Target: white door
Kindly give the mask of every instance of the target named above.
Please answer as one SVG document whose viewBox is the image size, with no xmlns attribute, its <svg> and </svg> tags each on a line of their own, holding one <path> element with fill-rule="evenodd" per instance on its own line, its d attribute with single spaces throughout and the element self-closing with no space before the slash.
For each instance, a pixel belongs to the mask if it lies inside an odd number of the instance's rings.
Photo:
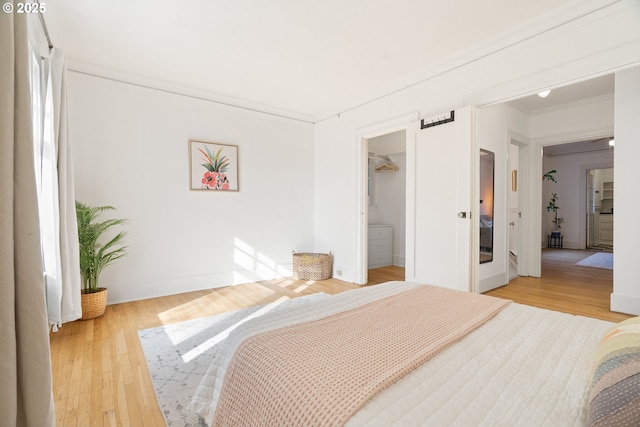
<svg viewBox="0 0 640 427">
<path fill-rule="evenodd" d="M 470 107 L 455 111 L 455 121 L 423 129 L 417 124 L 413 141 L 407 147 L 407 264 L 406 272 L 407 280 L 466 291 L 470 289 L 470 254 L 471 158 L 471 112 Z"/>
</svg>

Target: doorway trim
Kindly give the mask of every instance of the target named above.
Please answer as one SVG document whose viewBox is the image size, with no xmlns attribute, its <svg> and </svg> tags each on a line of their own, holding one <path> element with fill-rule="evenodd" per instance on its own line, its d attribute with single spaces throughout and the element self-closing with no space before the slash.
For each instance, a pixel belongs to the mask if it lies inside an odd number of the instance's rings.
<svg viewBox="0 0 640 427">
<path fill-rule="evenodd" d="M 531 144 L 528 138 L 509 129 L 507 129 L 507 138 L 506 151 L 509 155 L 511 145 L 518 146 L 518 167 L 517 178 L 519 218 L 520 220 L 517 233 L 517 274 L 520 276 L 529 276 L 530 264 L 530 243 L 533 239 L 530 229 L 530 213 L 532 209 L 529 196 L 529 184 L 532 179 L 531 169 L 529 166 L 529 160 L 531 156 Z M 509 225 L 507 225 L 507 240 L 506 263 L 507 267 L 506 276 L 506 283 L 509 283 L 510 243 L 510 232 Z M 506 218 L 508 218 L 510 207 L 508 199 L 506 205 Z"/>
<path fill-rule="evenodd" d="M 592 164 L 580 164 L 580 172 L 582 175 L 580 185 L 584 190 L 588 189 L 587 176 L 590 170 L 615 169 L 615 165 L 613 155 L 610 162 L 604 162 Z M 589 212 L 589 208 L 587 204 L 588 200 L 586 191 L 583 191 L 579 201 L 585 211 L 583 216 L 585 221 L 583 225 L 582 232 L 584 235 L 584 248 L 588 250 L 589 248 L 588 218 Z"/>
<path fill-rule="evenodd" d="M 368 211 L 367 188 L 368 142 L 369 139 L 395 132 L 404 130 L 407 141 L 415 136 L 410 131 L 411 123 L 419 121 L 419 112 L 415 111 L 395 118 L 357 129 L 356 136 L 356 151 L 357 165 L 356 169 L 357 197 L 356 239 L 355 264 L 357 266 L 356 271 L 355 283 L 361 285 L 367 284 L 368 279 L 368 255 L 367 251 L 368 239 Z"/>
<path fill-rule="evenodd" d="M 544 147 L 558 145 L 592 139 L 604 138 L 613 134 L 614 130 L 612 126 L 607 126 L 571 133 L 568 137 L 567 134 L 557 135 L 550 135 L 543 138 L 532 139 L 531 144 L 533 151 L 540 154 L 531 157 L 529 165 L 534 176 L 541 176 L 545 173 L 543 166 Z M 537 235 L 539 241 L 532 240 L 529 243 L 530 276 L 542 277 L 542 268 L 541 255 L 543 246 L 542 237 L 542 179 L 532 179 L 529 187 L 530 193 L 529 201 L 532 208 L 529 227 L 530 227 L 531 236 Z M 586 177 L 582 177 L 583 182 L 586 182 Z M 581 197 L 584 199 L 584 193 Z M 584 171 L 586 175 L 586 168 Z"/>
</svg>

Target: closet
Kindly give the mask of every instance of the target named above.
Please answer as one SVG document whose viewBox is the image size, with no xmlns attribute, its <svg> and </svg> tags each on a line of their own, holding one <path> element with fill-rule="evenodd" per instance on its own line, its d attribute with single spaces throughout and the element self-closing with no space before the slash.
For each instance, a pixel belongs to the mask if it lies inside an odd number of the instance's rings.
<svg viewBox="0 0 640 427">
<path fill-rule="evenodd" d="M 368 140 L 368 190 L 369 200 L 367 213 L 368 229 L 368 268 L 375 268 L 393 265 L 404 267 L 405 263 L 405 233 L 406 189 L 406 153 L 405 130 L 373 138 Z"/>
</svg>

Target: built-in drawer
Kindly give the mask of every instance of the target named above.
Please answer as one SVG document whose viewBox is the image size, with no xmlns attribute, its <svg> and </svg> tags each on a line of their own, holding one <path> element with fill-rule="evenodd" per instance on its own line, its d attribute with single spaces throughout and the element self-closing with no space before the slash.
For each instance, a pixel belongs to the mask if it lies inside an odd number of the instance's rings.
<svg viewBox="0 0 640 427">
<path fill-rule="evenodd" d="M 368 267 L 373 268 L 387 266 L 392 265 L 392 251 L 387 251 L 383 252 L 374 252 L 368 255 Z"/>
<path fill-rule="evenodd" d="M 389 225 L 370 225 L 368 229 L 369 233 L 368 238 L 370 240 L 383 239 L 392 238 L 392 227 Z"/>
<path fill-rule="evenodd" d="M 609 243 L 613 241 L 614 226 L 613 215 L 611 214 L 604 214 L 602 213 L 598 215 L 597 229 L 598 233 L 598 241 L 602 242 Z"/>
<path fill-rule="evenodd" d="M 392 248 L 392 238 L 385 238 L 383 239 L 378 239 L 370 240 L 368 246 L 368 250 L 369 254 L 376 252 L 381 252 L 390 251 Z"/>
<path fill-rule="evenodd" d="M 607 230 L 613 230 L 613 223 L 602 223 L 601 221 L 600 226 L 600 230 L 601 232 Z"/>
<path fill-rule="evenodd" d="M 613 215 L 609 214 L 602 214 L 602 212 L 599 216 L 599 221 L 601 224 L 606 223 L 612 224 L 613 222 Z"/>
<path fill-rule="evenodd" d="M 600 235 L 600 241 L 602 242 L 609 241 L 613 241 L 613 230 L 601 230 Z"/>
<path fill-rule="evenodd" d="M 368 268 L 374 268 L 392 265 L 392 249 L 393 245 L 392 236 L 392 225 L 376 224 L 371 224 L 368 228 Z"/>
</svg>

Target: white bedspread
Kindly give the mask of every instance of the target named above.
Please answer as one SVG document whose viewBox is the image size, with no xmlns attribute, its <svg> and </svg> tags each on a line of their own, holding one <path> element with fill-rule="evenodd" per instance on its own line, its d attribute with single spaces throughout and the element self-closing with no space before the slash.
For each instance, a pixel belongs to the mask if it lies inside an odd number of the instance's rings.
<svg viewBox="0 0 640 427">
<path fill-rule="evenodd" d="M 488 322 L 376 396 L 352 417 L 347 426 L 534 426 L 583 426 L 587 417 L 584 409 L 593 360 L 598 343 L 610 323 L 516 304 L 511 304 Z M 199 386 L 190 407 L 209 422 L 213 416 L 226 369 L 237 346 L 247 337 L 284 326 L 320 318 L 417 286 L 403 282 L 390 282 L 336 295 L 318 302 L 279 307 L 267 315 L 246 323 L 231 334 Z"/>
<path fill-rule="evenodd" d="M 585 408 L 592 366 L 599 341 L 612 323 L 512 303 L 485 324 L 376 396 L 351 419 L 347 426 L 549 426 L 555 427 L 582 426 L 587 422 Z"/>
</svg>

